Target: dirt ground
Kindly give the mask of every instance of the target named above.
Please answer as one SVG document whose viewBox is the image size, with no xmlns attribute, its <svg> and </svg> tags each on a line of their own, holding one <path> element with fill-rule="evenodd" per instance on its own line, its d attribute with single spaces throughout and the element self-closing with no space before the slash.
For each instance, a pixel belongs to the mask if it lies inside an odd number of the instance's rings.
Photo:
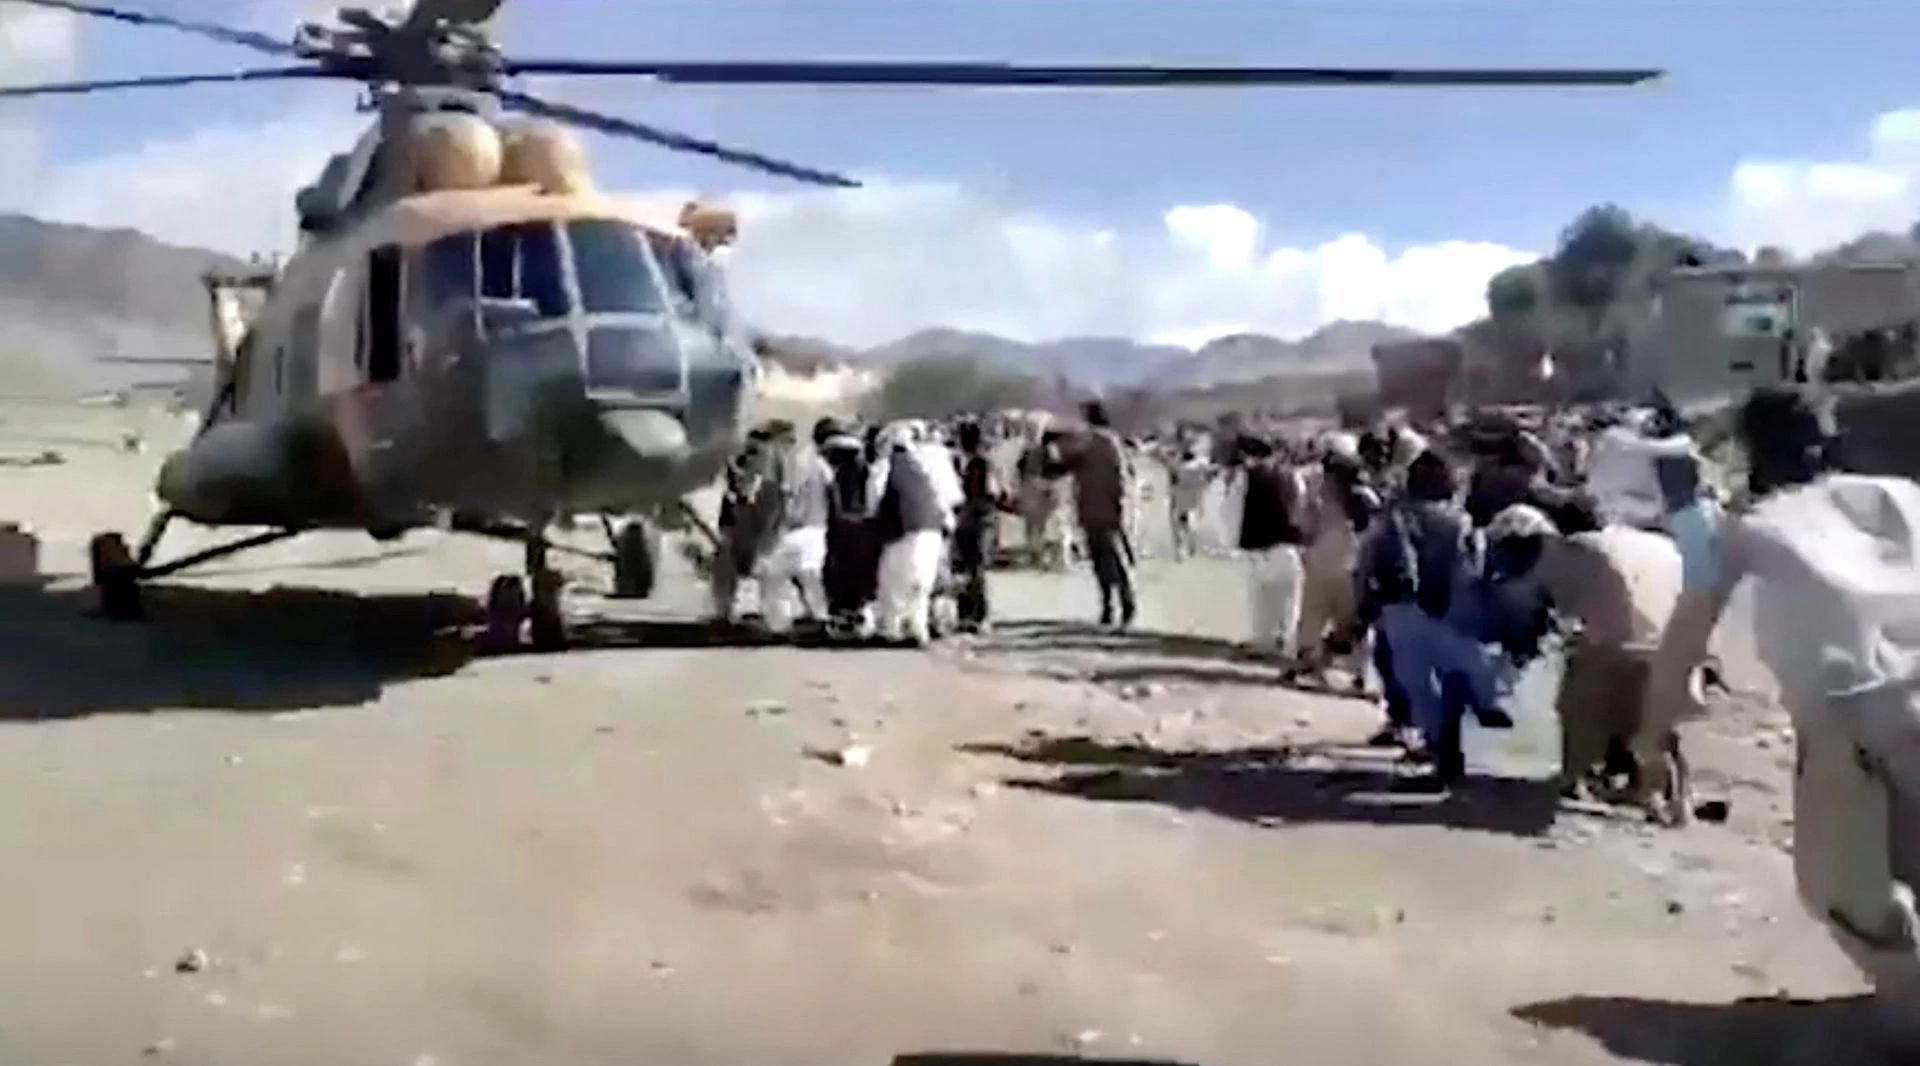
<svg viewBox="0 0 1920 1066">
<path fill-rule="evenodd" d="M 1667 833 L 1603 811 L 1560 811 L 1541 784 L 1555 746 L 1552 721 L 1534 713 L 1509 734 L 1473 737 L 1477 762 L 1500 773 L 1447 802 L 1390 793 L 1391 766 L 1360 743 L 1379 723 L 1367 702 L 1286 691 L 1230 653 L 1246 622 L 1243 573 L 1226 558 L 1145 566 L 1142 632 L 1123 637 L 1093 631 L 1089 576 L 1004 575 L 993 586 L 1003 626 L 992 639 L 926 653 L 709 646 L 693 623 L 700 590 L 676 557 L 658 603 L 606 602 L 588 573 L 571 601 L 589 647 L 559 655 L 475 659 L 453 627 L 513 549 L 425 534 L 386 547 L 357 536 L 320 536 L 212 566 L 155 594 L 150 624 L 122 627 L 84 618 L 76 580 L 85 538 L 97 529 L 139 530 L 156 457 L 73 448 L 67 466 L 0 469 L 0 507 L 41 534 L 53 584 L 0 602 L 0 945 L 0 1061 L 39 1064 L 171 1061 L 213 1064 L 926 1064 L 1130 1060 L 1212 1066 L 1575 1066 L 1619 1062 L 1706 1066 L 1865 1062 L 1853 974 L 1793 900 L 1785 843 L 1790 745 L 1762 699 L 1738 700 L 1689 736 L 1703 797 L 1730 800 L 1731 820 Z M 1735 632 L 1724 650 L 1737 686 L 1765 690 Z"/>
</svg>

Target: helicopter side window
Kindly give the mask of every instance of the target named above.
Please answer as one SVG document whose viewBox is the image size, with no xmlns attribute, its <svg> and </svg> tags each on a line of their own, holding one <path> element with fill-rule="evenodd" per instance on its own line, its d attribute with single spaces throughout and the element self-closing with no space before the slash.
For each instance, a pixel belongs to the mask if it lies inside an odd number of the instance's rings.
<svg viewBox="0 0 1920 1066">
<path fill-rule="evenodd" d="M 581 294 L 582 311 L 586 313 L 661 314 L 668 308 L 650 261 L 646 243 L 636 228 L 624 222 L 601 219 L 569 221 L 567 228 Z"/>
<path fill-rule="evenodd" d="M 698 270 L 693 260 L 690 246 L 677 238 L 648 231 L 646 239 L 655 260 L 661 267 L 677 312 L 684 314 L 695 314 L 700 306 Z"/>
<path fill-rule="evenodd" d="M 365 358 L 367 381 L 373 384 L 393 382 L 400 377 L 402 358 L 402 253 L 398 247 L 386 246 L 374 250 L 369 256 L 365 305 L 361 325 L 360 346 Z"/>
<path fill-rule="evenodd" d="M 571 302 L 556 235 L 552 223 L 540 222 L 500 227 L 486 232 L 480 236 L 480 292 L 483 297 L 498 299 L 523 299 L 532 301 L 542 317 L 564 317 L 571 311 Z"/>
</svg>

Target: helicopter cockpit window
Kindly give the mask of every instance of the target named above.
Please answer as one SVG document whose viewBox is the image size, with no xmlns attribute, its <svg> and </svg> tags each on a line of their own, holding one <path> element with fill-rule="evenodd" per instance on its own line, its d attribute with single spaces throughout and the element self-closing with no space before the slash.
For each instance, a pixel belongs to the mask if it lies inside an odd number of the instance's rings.
<svg viewBox="0 0 1920 1066">
<path fill-rule="evenodd" d="M 441 238 L 426 245 L 415 262 L 411 292 L 421 310 L 430 314 L 450 305 L 472 303 L 478 291 L 478 236 L 469 232 Z"/>
<path fill-rule="evenodd" d="M 448 235 L 427 244 L 414 261 L 413 299 L 429 311 L 476 298 L 529 300 L 543 318 L 563 318 L 575 314 L 663 314 L 670 306 L 647 239 L 637 227 L 614 220 L 575 220 L 558 224 L 543 221 L 515 224 L 479 232 Z M 668 238 L 657 261 L 663 264 L 675 309 L 700 307 L 703 294 L 700 266 L 689 249 Z M 574 270 L 571 279 L 566 268 L 569 253 Z M 566 226 L 564 245 L 557 225 Z"/>
<path fill-rule="evenodd" d="M 506 226 L 487 231 L 480 236 L 480 293 L 483 297 L 499 299 L 525 299 L 533 302 L 541 315 L 547 317 L 565 316 L 570 312 L 571 304 L 559 246 L 552 223 L 538 222 Z"/>
<path fill-rule="evenodd" d="M 669 309 L 652 265 L 646 243 L 639 230 L 628 223 L 603 219 L 588 219 L 566 222 L 580 289 L 583 313 L 661 314 Z"/>
</svg>

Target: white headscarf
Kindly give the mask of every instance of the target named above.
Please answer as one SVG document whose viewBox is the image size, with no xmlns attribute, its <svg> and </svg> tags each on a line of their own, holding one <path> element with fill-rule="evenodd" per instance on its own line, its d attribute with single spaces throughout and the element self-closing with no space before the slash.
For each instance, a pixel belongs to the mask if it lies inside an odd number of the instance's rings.
<svg viewBox="0 0 1920 1066">
<path fill-rule="evenodd" d="M 1331 431 L 1324 435 L 1321 442 L 1321 449 L 1323 456 L 1338 456 L 1356 461 L 1360 460 L 1358 440 L 1353 434 L 1342 431 Z"/>
</svg>

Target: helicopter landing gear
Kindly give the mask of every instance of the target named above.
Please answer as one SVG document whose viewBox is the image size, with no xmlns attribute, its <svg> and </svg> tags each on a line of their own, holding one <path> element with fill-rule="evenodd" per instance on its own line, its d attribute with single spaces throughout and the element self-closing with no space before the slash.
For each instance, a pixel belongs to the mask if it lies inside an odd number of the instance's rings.
<svg viewBox="0 0 1920 1066">
<path fill-rule="evenodd" d="M 160 539 L 171 522 L 173 512 L 163 511 L 154 516 L 143 536 L 137 552 L 130 548 L 125 538 L 118 532 L 105 532 L 95 535 L 88 544 L 90 578 L 96 593 L 95 611 L 100 617 L 112 621 L 140 621 L 145 617 L 141 584 L 145 570 L 155 554 Z"/>
<path fill-rule="evenodd" d="M 485 609 L 484 641 L 489 651 L 502 652 L 519 648 L 524 625 L 527 645 L 538 652 L 563 649 L 568 641 L 568 627 L 561 601 L 564 582 L 559 573 L 548 564 L 549 545 L 543 537 L 529 533 L 525 539 L 525 577 L 509 574 L 497 576 L 489 587 Z"/>
<path fill-rule="evenodd" d="M 609 540 L 614 560 L 614 577 L 611 598 L 641 600 L 648 598 L 654 589 L 658 554 L 658 537 L 643 521 L 636 519 L 628 520 L 616 531 L 610 519 L 602 519 Z"/>
<path fill-rule="evenodd" d="M 158 515 L 149 527 L 137 552 L 130 549 L 124 537 L 116 532 L 102 532 L 91 538 L 88 548 L 90 577 L 97 596 L 97 613 L 105 619 L 117 621 L 143 620 L 145 615 L 141 591 L 144 582 L 178 573 L 205 563 L 299 536 L 301 527 L 274 529 L 197 551 L 156 566 L 151 562 L 161 535 L 173 517 L 170 512 Z"/>
<path fill-rule="evenodd" d="M 135 621 L 144 619 L 144 606 L 140 588 L 141 568 L 123 536 L 119 533 L 107 532 L 95 535 L 90 541 L 88 550 L 91 580 L 97 596 L 96 609 L 101 617 L 111 621 Z"/>
<path fill-rule="evenodd" d="M 526 585 L 518 575 L 503 574 L 496 577 L 489 586 L 485 607 L 485 627 L 482 639 L 483 649 L 489 652 L 500 653 L 516 650 L 520 646 L 522 628 L 528 617 L 528 599 Z"/>
</svg>

